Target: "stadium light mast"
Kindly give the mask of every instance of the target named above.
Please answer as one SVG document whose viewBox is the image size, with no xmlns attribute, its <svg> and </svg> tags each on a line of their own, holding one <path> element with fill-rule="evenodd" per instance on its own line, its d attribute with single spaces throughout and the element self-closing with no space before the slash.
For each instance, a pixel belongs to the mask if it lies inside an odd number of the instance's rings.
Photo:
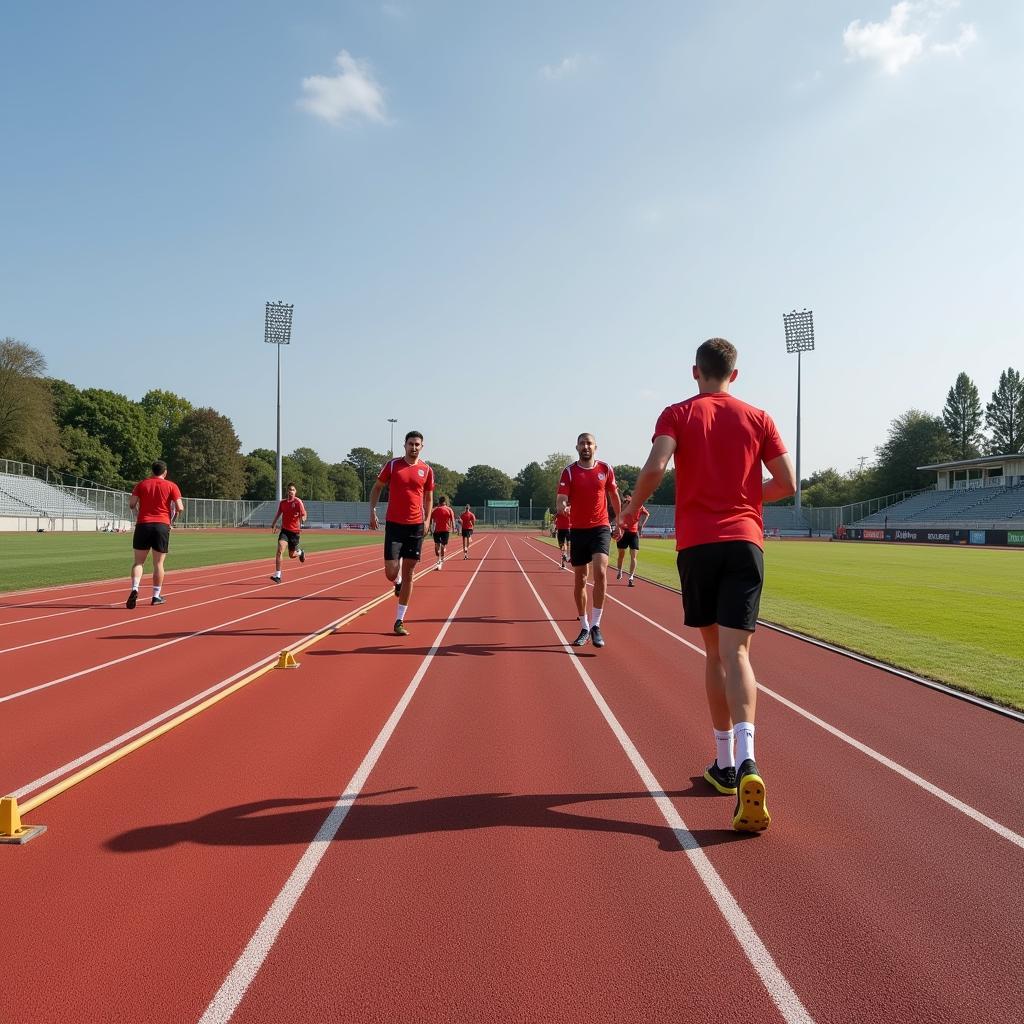
<svg viewBox="0 0 1024 1024">
<path fill-rule="evenodd" d="M 388 418 L 387 420 L 391 425 L 391 435 L 390 454 L 390 458 L 394 459 L 394 434 L 395 424 L 398 422 L 396 418 Z"/>
<path fill-rule="evenodd" d="M 796 480 L 795 509 L 799 515 L 801 507 L 801 471 L 800 466 L 801 444 L 801 356 L 804 351 L 814 351 L 814 337 L 813 312 L 805 309 L 799 312 L 794 310 L 783 316 L 787 354 L 797 353 L 798 358 L 797 414 L 796 421 Z"/>
<path fill-rule="evenodd" d="M 276 498 L 279 503 L 283 497 L 282 484 L 281 416 L 281 346 L 290 344 L 293 311 L 294 305 L 279 301 L 275 303 L 266 302 L 265 319 L 265 343 L 274 344 L 277 348 L 277 432 L 276 455 Z"/>
</svg>

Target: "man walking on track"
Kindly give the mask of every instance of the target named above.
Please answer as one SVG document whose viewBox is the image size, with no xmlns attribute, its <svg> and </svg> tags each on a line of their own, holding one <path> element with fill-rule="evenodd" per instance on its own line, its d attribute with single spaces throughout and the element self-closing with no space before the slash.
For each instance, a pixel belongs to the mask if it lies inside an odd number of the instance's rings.
<svg viewBox="0 0 1024 1024">
<path fill-rule="evenodd" d="M 443 569 L 446 547 L 455 524 L 455 516 L 446 496 L 440 496 L 438 507 L 434 508 L 431 514 L 431 527 L 437 561 L 434 569 L 439 570 Z"/>
<path fill-rule="evenodd" d="M 169 547 L 169 537 L 173 512 L 175 517 L 185 510 L 178 485 L 166 479 L 167 465 L 158 459 L 152 465 L 152 476 L 138 483 L 132 491 L 129 501 L 130 510 L 137 511 L 137 521 L 133 538 L 134 561 L 131 574 L 131 590 L 125 605 L 130 610 L 136 607 L 139 589 L 148 553 L 153 550 L 153 585 L 152 606 L 166 603 L 161 593 L 164 576 L 164 563 Z"/>
<path fill-rule="evenodd" d="M 693 374 L 700 393 L 663 411 L 656 424 L 651 451 L 622 517 L 627 520 L 655 490 L 673 456 L 676 486 L 675 519 L 677 558 L 686 625 L 700 629 L 706 652 L 705 684 L 716 744 L 716 759 L 703 776 L 717 792 L 737 795 L 732 824 L 737 831 L 761 832 L 771 821 L 766 804 L 766 787 L 754 758 L 756 682 L 749 658 L 763 582 L 763 501 L 777 501 L 796 492 L 794 468 L 771 416 L 731 396 L 728 386 L 737 378 L 735 346 L 721 338 L 706 340 L 698 349 Z M 771 478 L 762 482 L 762 464 L 766 466 Z"/>
<path fill-rule="evenodd" d="M 620 500 L 612 467 L 606 463 L 595 459 L 597 448 L 595 437 L 589 433 L 580 433 L 577 442 L 578 460 L 563 470 L 557 490 L 555 515 L 570 511 L 570 559 L 574 573 L 574 595 L 580 621 L 580 633 L 573 642 L 574 646 L 583 647 L 591 640 L 598 649 L 606 644 L 600 627 L 606 590 L 611 531 L 607 506 L 610 499 L 616 518 L 620 512 Z M 593 566 L 593 613 L 589 619 L 587 613 L 587 576 L 589 566 Z"/>
<path fill-rule="evenodd" d="M 281 563 L 284 551 L 286 547 L 290 558 L 297 558 L 303 564 L 305 560 L 305 551 L 300 547 L 301 525 L 306 521 L 307 515 L 303 502 L 297 496 L 296 484 L 289 482 L 286 488 L 286 496 L 280 503 L 271 525 L 272 532 L 280 517 L 281 524 L 275 561 L 275 573 L 269 578 L 276 583 L 282 583 Z"/>
<path fill-rule="evenodd" d="M 567 569 L 569 554 L 570 526 L 570 509 L 567 505 L 564 510 L 555 515 L 556 536 L 561 556 L 561 569 Z"/>
<path fill-rule="evenodd" d="M 471 504 L 466 504 L 464 511 L 459 515 L 460 522 L 464 555 L 464 559 L 468 559 L 471 540 L 475 523 L 477 518 L 471 509 Z"/>
<path fill-rule="evenodd" d="M 400 636 L 409 635 L 404 623 L 412 592 L 415 567 L 420 558 L 425 526 L 431 517 L 434 480 L 432 468 L 419 458 L 423 445 L 423 434 L 411 430 L 405 437 L 405 456 L 391 460 L 383 466 L 370 493 L 370 529 L 380 528 L 375 505 L 383 488 L 387 485 L 389 494 L 386 514 L 384 551 L 385 573 L 389 581 L 394 581 L 398 605 L 394 633 Z"/>
<path fill-rule="evenodd" d="M 618 553 L 618 563 L 615 567 L 615 580 L 623 580 L 623 560 L 628 550 L 630 554 L 630 571 L 629 586 L 633 587 L 633 581 L 637 573 L 637 553 L 640 549 L 640 536 L 643 531 L 644 523 L 650 518 L 650 514 L 642 504 L 637 510 L 622 518 L 620 525 L 622 529 L 622 534 L 615 543 Z M 622 497 L 627 503 L 630 499 L 630 493 L 626 489 Z"/>
</svg>

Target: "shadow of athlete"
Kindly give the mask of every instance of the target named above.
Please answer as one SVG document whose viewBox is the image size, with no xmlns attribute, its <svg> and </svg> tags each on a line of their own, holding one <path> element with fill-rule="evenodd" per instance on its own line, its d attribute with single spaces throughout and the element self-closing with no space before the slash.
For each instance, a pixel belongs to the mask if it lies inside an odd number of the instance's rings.
<svg viewBox="0 0 1024 1024">
<path fill-rule="evenodd" d="M 683 847 L 668 825 L 616 819 L 558 809 L 567 805 L 622 800 L 647 801 L 644 814 L 658 815 L 646 791 L 633 792 L 541 794 L 482 793 L 383 803 L 367 802 L 386 793 L 363 794 L 354 803 L 334 840 L 372 840 L 433 833 L 468 831 L 486 828 L 551 828 L 631 835 L 653 841 L 664 852 L 679 852 Z M 222 846 L 301 845 L 312 841 L 338 797 L 323 797 L 269 799 L 227 808 L 187 821 L 141 827 L 116 835 L 104 845 L 113 852 L 130 853 L 164 849 L 182 843 Z M 703 847 L 740 838 L 729 830 L 693 832 L 694 844 Z M 704 795 L 697 780 L 691 780 L 691 790 L 667 792 L 666 796 Z"/>
</svg>

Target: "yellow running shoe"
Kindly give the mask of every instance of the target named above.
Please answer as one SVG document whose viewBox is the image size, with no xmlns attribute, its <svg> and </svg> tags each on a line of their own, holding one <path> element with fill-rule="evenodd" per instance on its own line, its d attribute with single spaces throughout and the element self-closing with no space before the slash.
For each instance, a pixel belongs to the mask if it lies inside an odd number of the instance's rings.
<svg viewBox="0 0 1024 1024">
<path fill-rule="evenodd" d="M 761 832 L 769 827 L 771 820 L 766 804 L 766 786 L 753 759 L 746 759 L 737 770 L 737 801 L 733 821 L 733 828 L 738 831 L 753 832 Z"/>
</svg>

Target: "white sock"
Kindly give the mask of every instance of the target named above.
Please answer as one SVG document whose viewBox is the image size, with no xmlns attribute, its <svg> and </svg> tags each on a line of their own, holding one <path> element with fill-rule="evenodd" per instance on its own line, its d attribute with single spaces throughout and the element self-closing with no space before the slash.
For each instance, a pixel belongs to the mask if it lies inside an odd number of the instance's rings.
<svg viewBox="0 0 1024 1024">
<path fill-rule="evenodd" d="M 153 587 L 153 597 L 160 597 L 161 586 L 158 585 Z"/>
<path fill-rule="evenodd" d="M 394 580 L 394 584 L 399 587 L 401 587 L 403 581 L 402 580 L 401 576 L 400 575 Z"/>
<path fill-rule="evenodd" d="M 734 724 L 734 730 L 736 746 L 735 762 L 738 767 L 747 759 L 754 760 L 754 741 L 755 725 L 750 722 L 739 722 Z"/>
<path fill-rule="evenodd" d="M 407 610 L 408 605 L 403 605 L 399 604 L 397 607 L 397 620 L 404 620 Z"/>
<path fill-rule="evenodd" d="M 592 626 L 599 626 L 603 612 L 603 608 L 594 607 L 592 612 L 591 619 Z"/>
<path fill-rule="evenodd" d="M 131 590 L 134 592 L 138 592 L 139 588 L 139 583 L 132 578 L 131 583 Z"/>
<path fill-rule="evenodd" d="M 587 615 L 585 614 L 579 617 L 580 624 L 582 629 L 589 631 L 590 627 L 590 622 Z"/>
<path fill-rule="evenodd" d="M 734 730 L 730 729 L 726 731 L 713 730 L 716 744 L 716 760 L 719 768 L 735 767 L 735 759 L 733 750 L 734 734 Z"/>
<path fill-rule="evenodd" d="M 282 575 L 282 571 L 280 569 L 276 569 L 274 573 L 274 578 L 280 579 Z"/>
</svg>

